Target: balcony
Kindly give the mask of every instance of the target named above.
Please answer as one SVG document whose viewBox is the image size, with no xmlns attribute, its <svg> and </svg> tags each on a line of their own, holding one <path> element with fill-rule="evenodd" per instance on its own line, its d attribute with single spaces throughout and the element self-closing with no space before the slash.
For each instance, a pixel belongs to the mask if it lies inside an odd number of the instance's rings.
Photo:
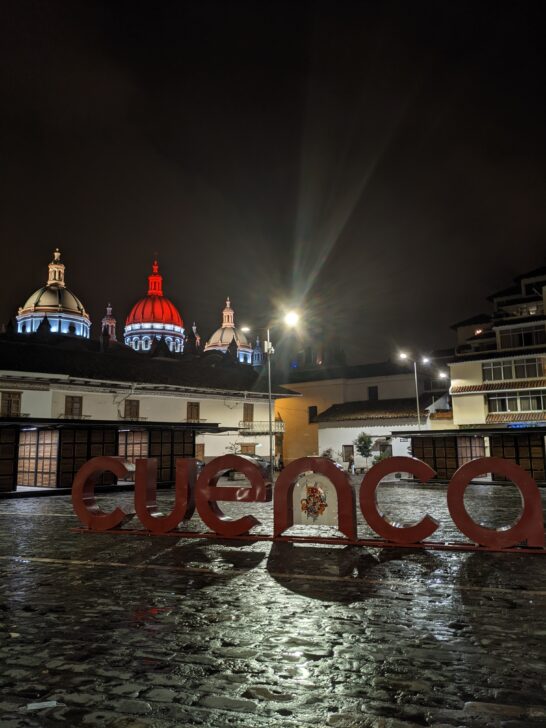
<svg viewBox="0 0 546 728">
<path fill-rule="evenodd" d="M 270 430 L 268 421 L 239 421 L 239 431 L 241 435 L 249 435 L 268 434 Z M 280 420 L 273 420 L 272 426 L 273 433 L 277 434 L 284 433 L 284 422 Z"/>
<path fill-rule="evenodd" d="M 133 416 L 129 414 L 125 414 L 127 415 L 119 415 L 119 419 L 123 421 L 138 422 L 146 421 L 148 419 L 147 417 L 137 416 Z"/>
</svg>

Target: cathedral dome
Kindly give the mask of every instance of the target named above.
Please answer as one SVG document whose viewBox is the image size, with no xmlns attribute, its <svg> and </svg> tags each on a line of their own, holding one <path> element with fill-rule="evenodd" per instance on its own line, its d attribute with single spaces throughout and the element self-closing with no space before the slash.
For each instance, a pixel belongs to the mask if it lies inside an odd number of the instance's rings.
<svg viewBox="0 0 546 728">
<path fill-rule="evenodd" d="M 85 315 L 85 310 L 81 301 L 77 298 L 75 294 L 65 287 L 53 286 L 46 285 L 34 292 L 27 300 L 20 310 L 21 313 L 31 310 L 36 311 L 51 309 L 58 310 L 68 313 L 72 313 L 81 315 Z"/>
<path fill-rule="evenodd" d="M 61 255 L 58 247 L 54 252 L 53 260 L 48 265 L 49 274 L 47 283 L 32 294 L 18 311 L 17 324 L 19 333 L 34 333 L 46 315 L 53 333 L 61 333 L 72 334 L 89 338 L 90 322 L 88 315 L 83 305 L 76 295 L 66 287 L 64 278 L 65 274 L 65 267 L 60 259 Z"/>
<path fill-rule="evenodd" d="M 249 343 L 247 338 L 243 332 L 235 327 L 234 320 L 234 314 L 229 297 L 226 299 L 226 305 L 223 311 L 223 322 L 221 327 L 215 331 L 205 345 L 205 352 L 212 350 L 227 352 L 229 346 L 234 342 L 237 348 L 237 358 L 243 363 L 251 363 L 252 357 L 252 347 Z"/>
<path fill-rule="evenodd" d="M 180 314 L 175 306 L 169 299 L 155 295 L 148 295 L 137 302 L 133 307 L 126 320 L 126 326 L 134 324 L 172 324 L 182 328 L 183 324 Z"/>
<path fill-rule="evenodd" d="M 162 285 L 163 278 L 159 271 L 158 261 L 154 260 L 151 273 L 148 277 L 148 294 L 134 304 L 126 320 L 124 335 L 125 343 L 137 350 L 150 350 L 153 339 L 163 338 L 171 351 L 179 352 L 183 351 L 184 335 L 183 320 L 177 308 L 169 299 L 164 296 Z"/>
</svg>

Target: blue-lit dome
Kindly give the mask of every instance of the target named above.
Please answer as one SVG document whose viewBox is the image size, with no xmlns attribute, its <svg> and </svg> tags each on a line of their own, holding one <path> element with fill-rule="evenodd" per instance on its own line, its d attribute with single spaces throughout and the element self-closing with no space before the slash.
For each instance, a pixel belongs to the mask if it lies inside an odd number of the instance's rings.
<svg viewBox="0 0 546 728">
<path fill-rule="evenodd" d="M 46 285 L 35 291 L 18 311 L 17 320 L 17 332 L 23 334 L 35 333 L 46 315 L 53 333 L 69 334 L 89 338 L 91 322 L 80 300 L 66 287 L 64 277 L 65 267 L 60 258 L 60 252 L 58 248 L 54 252 L 53 261 L 48 265 L 49 273 Z"/>
</svg>

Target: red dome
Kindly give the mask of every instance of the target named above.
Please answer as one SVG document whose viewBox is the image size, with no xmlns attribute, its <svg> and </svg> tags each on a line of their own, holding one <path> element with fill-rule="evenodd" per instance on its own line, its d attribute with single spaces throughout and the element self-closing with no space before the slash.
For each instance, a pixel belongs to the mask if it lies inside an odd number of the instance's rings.
<svg viewBox="0 0 546 728">
<path fill-rule="evenodd" d="M 167 324 L 172 324 L 183 328 L 183 323 L 180 314 L 177 309 L 171 301 L 163 296 L 149 295 L 138 301 L 133 307 L 126 320 L 126 326 L 137 323 L 142 324 L 160 323 Z"/>
<path fill-rule="evenodd" d="M 162 277 L 159 271 L 158 260 L 154 260 L 152 268 L 152 273 L 148 278 L 148 295 L 140 300 L 135 304 L 126 320 L 126 326 L 134 324 L 171 324 L 179 327 L 183 327 L 183 322 L 177 309 L 171 301 L 163 296 L 162 283 Z"/>
</svg>

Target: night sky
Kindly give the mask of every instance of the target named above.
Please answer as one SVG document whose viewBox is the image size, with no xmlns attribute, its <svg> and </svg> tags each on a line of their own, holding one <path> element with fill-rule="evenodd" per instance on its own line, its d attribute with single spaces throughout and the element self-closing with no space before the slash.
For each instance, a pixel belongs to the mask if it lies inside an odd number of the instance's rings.
<svg viewBox="0 0 546 728">
<path fill-rule="evenodd" d="M 145 294 L 151 261 L 157 250 L 167 295 L 177 304 L 187 325 L 194 319 L 205 338 L 219 325 L 225 297 L 230 294 L 238 322 L 262 327 L 275 315 L 280 302 L 302 306 L 309 330 L 337 331 L 352 363 L 376 361 L 411 343 L 423 350 L 453 344 L 450 324 L 488 308 L 485 296 L 510 284 L 515 275 L 546 264 L 546 178 L 545 47 L 542 2 L 296 2 L 208 2 L 64 2 L 5 0 L 0 4 L 0 236 L 2 247 L 1 321 L 6 321 L 45 279 L 53 247 L 61 247 L 69 287 L 82 299 L 94 322 L 95 337 L 108 299 L 121 323 L 135 300 Z"/>
</svg>

